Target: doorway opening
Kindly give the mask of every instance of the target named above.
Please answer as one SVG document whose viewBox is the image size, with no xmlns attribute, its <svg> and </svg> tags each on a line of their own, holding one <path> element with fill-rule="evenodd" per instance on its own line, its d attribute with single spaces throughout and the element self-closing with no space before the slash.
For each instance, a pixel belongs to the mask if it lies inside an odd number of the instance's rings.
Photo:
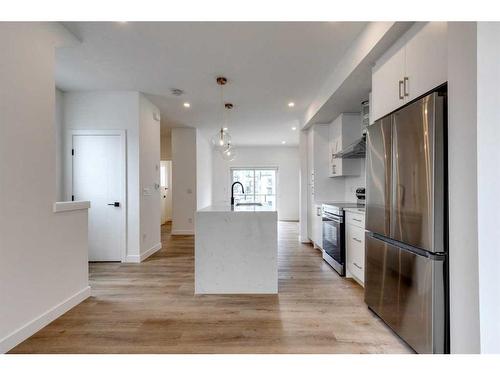
<svg viewBox="0 0 500 375">
<path fill-rule="evenodd" d="M 161 206 L 161 225 L 164 225 L 172 221 L 172 193 L 171 189 L 172 185 L 172 163 L 170 160 L 160 161 L 160 172 Z"/>
</svg>

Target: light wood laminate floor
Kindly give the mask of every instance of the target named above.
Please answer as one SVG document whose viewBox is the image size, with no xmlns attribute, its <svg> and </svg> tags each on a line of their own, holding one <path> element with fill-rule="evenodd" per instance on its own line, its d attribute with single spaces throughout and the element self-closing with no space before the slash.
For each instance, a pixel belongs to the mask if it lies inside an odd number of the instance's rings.
<svg viewBox="0 0 500 375">
<path fill-rule="evenodd" d="M 353 281 L 342 278 L 322 260 L 320 253 L 309 245 L 298 243 L 298 223 L 279 222 L 279 295 L 194 295 L 194 238 L 190 236 L 170 236 L 168 226 L 162 226 L 162 249 L 141 264 L 99 263 L 90 264 L 90 281 L 92 296 L 13 349 L 11 353 L 412 353 L 410 349 L 366 307 L 363 301 L 363 289 Z"/>
</svg>

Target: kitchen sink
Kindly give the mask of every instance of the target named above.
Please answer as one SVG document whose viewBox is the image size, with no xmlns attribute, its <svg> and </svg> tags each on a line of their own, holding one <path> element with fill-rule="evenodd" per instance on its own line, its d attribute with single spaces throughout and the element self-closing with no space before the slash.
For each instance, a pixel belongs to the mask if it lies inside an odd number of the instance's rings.
<svg viewBox="0 0 500 375">
<path fill-rule="evenodd" d="M 249 203 L 244 202 L 246 203 L 237 203 L 236 206 L 262 206 L 262 203 L 255 203 L 247 202 Z"/>
</svg>

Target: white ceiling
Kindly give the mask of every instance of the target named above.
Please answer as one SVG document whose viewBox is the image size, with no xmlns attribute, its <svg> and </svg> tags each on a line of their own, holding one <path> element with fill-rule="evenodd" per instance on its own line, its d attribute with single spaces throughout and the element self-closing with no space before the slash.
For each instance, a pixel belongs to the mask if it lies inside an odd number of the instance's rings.
<svg viewBox="0 0 500 375">
<path fill-rule="evenodd" d="M 210 136 L 221 125 L 220 90 L 215 81 L 218 75 L 225 75 L 230 80 L 224 91 L 225 100 L 233 103 L 234 107 L 229 114 L 229 126 L 234 145 L 275 145 L 285 140 L 287 145 L 298 143 L 298 131 L 291 130 L 293 126 L 299 127 L 299 122 L 323 83 L 332 72 L 345 51 L 366 24 L 361 22 L 329 22 L 319 23 L 297 22 L 204 23 L 186 22 L 125 23 L 113 22 L 64 23 L 83 42 L 77 46 L 58 49 L 56 59 L 56 84 L 63 90 L 137 90 L 145 93 L 161 110 L 163 128 L 178 126 L 198 127 Z M 186 94 L 177 98 L 170 93 L 170 88 L 181 88 Z M 192 105 L 188 110 L 183 107 L 185 100 Z M 296 106 L 290 109 L 286 104 L 292 100 Z"/>
</svg>

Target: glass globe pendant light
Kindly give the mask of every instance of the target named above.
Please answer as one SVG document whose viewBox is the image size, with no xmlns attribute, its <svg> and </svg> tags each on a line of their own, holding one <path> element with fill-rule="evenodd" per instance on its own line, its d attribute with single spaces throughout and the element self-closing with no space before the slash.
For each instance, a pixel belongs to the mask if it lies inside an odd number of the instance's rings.
<svg viewBox="0 0 500 375">
<path fill-rule="evenodd" d="M 219 131 L 211 138 L 211 143 L 215 149 L 222 153 L 227 147 L 227 145 L 231 143 L 231 138 L 229 134 L 225 125 L 226 121 L 225 120 L 225 113 L 222 109 L 221 127 Z M 221 108 L 224 108 L 223 99 L 223 87 L 227 82 L 227 78 L 223 77 L 217 77 L 216 82 L 221 88 Z M 225 108 L 228 108 L 227 104 Z"/>
<path fill-rule="evenodd" d="M 227 131 L 222 128 L 211 138 L 211 142 L 214 148 L 220 152 L 222 152 L 227 148 L 227 144 L 231 142 L 231 137 Z"/>
<path fill-rule="evenodd" d="M 231 161 L 235 160 L 237 155 L 236 153 L 236 149 L 229 143 L 228 143 L 226 148 L 221 154 L 223 160 L 227 161 Z"/>
</svg>

